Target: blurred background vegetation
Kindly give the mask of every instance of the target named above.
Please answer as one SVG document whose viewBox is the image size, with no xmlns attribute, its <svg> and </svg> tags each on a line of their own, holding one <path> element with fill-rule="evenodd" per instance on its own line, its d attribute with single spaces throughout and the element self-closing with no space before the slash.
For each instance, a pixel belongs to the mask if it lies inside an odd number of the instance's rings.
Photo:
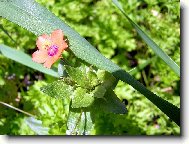
<svg viewBox="0 0 189 144">
<path fill-rule="evenodd" d="M 75 1 L 67 0 L 36 0 L 77 31 L 84 37 L 104 55 L 127 71 L 140 66 L 150 61 L 142 70 L 137 69 L 133 76 L 142 83 L 149 89 L 163 98 L 177 106 L 180 107 L 180 79 L 163 61 L 156 57 L 152 50 L 148 48 L 146 44 L 140 38 L 130 24 L 113 4 L 110 0 L 79 0 Z M 50 128 L 49 134 L 56 135 L 66 135 L 66 122 L 65 109 L 60 101 L 47 96 L 40 91 L 40 87 L 55 80 L 55 78 L 41 73 L 6 58 L 0 54 L 0 100 L 37 116 L 43 123 L 43 125 Z M 115 92 L 128 109 L 128 113 L 125 115 L 105 114 L 101 115 L 100 114 L 93 133 L 97 135 L 180 135 L 180 128 L 158 109 L 152 103 L 130 86 L 120 81 L 116 87 Z M 131 19 L 141 26 L 146 33 L 180 66 L 180 8 L 179 1 L 171 0 L 121 0 L 123 7 Z M 36 36 L 24 29 L 0 17 L 0 43 L 2 43 L 23 51 L 31 55 L 36 49 L 35 40 L 36 42 Z M 17 135 L 28 135 L 36 134 L 25 124 L 24 118 L 28 116 L 0 104 L 0 134 Z M 68 52 L 65 56 L 70 63 L 75 61 L 75 57 L 69 57 Z M 13 39 L 12 41 L 3 30 L 6 30 Z"/>
</svg>

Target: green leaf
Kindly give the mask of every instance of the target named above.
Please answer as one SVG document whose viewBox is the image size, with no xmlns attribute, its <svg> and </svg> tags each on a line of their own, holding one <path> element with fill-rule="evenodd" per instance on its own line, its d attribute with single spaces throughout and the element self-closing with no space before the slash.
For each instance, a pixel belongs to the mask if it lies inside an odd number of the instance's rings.
<svg viewBox="0 0 189 144">
<path fill-rule="evenodd" d="M 101 83 L 100 82 L 99 79 L 98 79 L 96 74 L 93 70 L 92 67 L 83 66 L 83 65 L 79 67 L 73 67 L 66 65 L 65 66 L 66 70 L 68 74 L 72 79 L 74 81 L 80 86 L 83 88 L 89 89 L 89 90 Z"/>
<path fill-rule="evenodd" d="M 50 134 L 48 133 L 49 129 L 50 128 L 44 127 L 43 128 L 42 121 L 36 119 L 32 117 L 29 117 L 24 119 L 26 123 L 36 134 L 41 135 L 46 135 Z"/>
<path fill-rule="evenodd" d="M 66 77 L 67 76 L 66 67 L 65 69 L 64 64 L 62 60 L 61 59 L 58 65 L 58 73 L 59 77 Z"/>
<path fill-rule="evenodd" d="M 67 135 L 90 135 L 94 127 L 94 125 L 91 118 L 90 113 L 91 112 L 80 112 L 72 110 L 71 109 L 69 116 L 67 124 L 68 130 L 66 132 Z"/>
<path fill-rule="evenodd" d="M 84 88 L 89 88 L 90 90 L 91 86 L 89 80 L 87 77 L 86 70 L 84 67 L 76 67 L 76 68 L 69 66 L 65 66 L 66 68 L 66 70 L 68 74 L 72 79 L 74 81 L 80 86 Z"/>
<path fill-rule="evenodd" d="M 124 15 L 132 25 L 141 37 L 146 43 L 155 53 L 158 56 L 175 72 L 179 77 L 180 75 L 180 68 L 166 53 L 151 39 L 137 24 L 131 20 L 123 9 L 121 5 L 118 1 L 119 0 L 112 0 L 113 2 L 117 7 Z"/>
<path fill-rule="evenodd" d="M 98 70 L 97 72 L 97 76 L 100 81 L 102 81 L 102 85 L 107 89 L 111 88 L 114 84 L 116 80 L 116 78 L 110 73 L 106 71 L 102 70 Z"/>
<path fill-rule="evenodd" d="M 41 91 L 52 97 L 60 99 L 66 99 L 70 100 L 73 92 L 73 88 L 64 81 L 64 79 L 60 80 L 59 80 L 49 84 L 48 85 L 41 88 Z"/>
<path fill-rule="evenodd" d="M 106 93 L 103 99 L 102 98 L 96 99 L 95 100 L 94 104 L 92 108 L 95 111 L 100 111 L 102 110 L 109 113 L 121 114 L 125 114 L 127 111 L 125 107 L 125 106 L 115 94 L 113 90 L 109 89 Z"/>
<path fill-rule="evenodd" d="M 25 28 L 36 35 L 40 35 L 46 33 L 50 33 L 56 29 L 62 29 L 64 33 L 69 41 L 69 47 L 75 55 L 77 57 L 99 68 L 107 71 L 113 74 L 115 78 L 119 79 L 127 83 L 140 92 L 175 122 L 180 126 L 180 109 L 177 107 L 157 96 L 157 95 L 150 91 L 144 86 L 129 74 L 111 61 L 103 56 L 88 42 L 66 24 L 46 9 L 38 4 L 33 0 L 15 0 L 13 1 L 0 1 L 0 15 L 5 18 Z"/>
<path fill-rule="evenodd" d="M 93 69 L 89 69 L 89 71 L 87 73 L 87 77 L 89 80 L 91 86 L 94 87 L 98 85 L 99 83 L 100 85 L 100 82 L 98 78 L 97 77 L 96 73 L 91 70 Z"/>
<path fill-rule="evenodd" d="M 24 65 L 39 71 L 46 74 L 56 77 L 58 77 L 57 71 L 56 73 L 54 70 L 50 69 L 48 69 L 44 67 L 40 64 L 33 62 L 30 56 L 21 51 L 16 50 L 4 45 L 0 44 L 0 50 L 4 56 L 11 59 Z"/>
<path fill-rule="evenodd" d="M 96 89 L 92 91 L 94 97 L 99 98 L 103 98 L 106 92 L 106 88 L 102 85 L 100 85 L 94 88 Z"/>
<path fill-rule="evenodd" d="M 89 106 L 94 102 L 94 98 L 92 93 L 87 93 L 87 90 L 80 87 L 78 87 L 74 92 L 74 96 L 72 100 L 72 103 L 71 107 L 74 108 L 88 107 Z"/>
</svg>

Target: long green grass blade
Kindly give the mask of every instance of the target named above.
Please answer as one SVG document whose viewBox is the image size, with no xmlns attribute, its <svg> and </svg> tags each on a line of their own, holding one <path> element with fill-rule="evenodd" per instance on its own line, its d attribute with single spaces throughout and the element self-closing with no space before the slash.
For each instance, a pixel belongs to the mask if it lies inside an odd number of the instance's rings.
<svg viewBox="0 0 189 144">
<path fill-rule="evenodd" d="M 1 16 L 23 27 L 37 35 L 40 35 L 46 33 L 50 33 L 56 29 L 62 29 L 64 33 L 67 37 L 69 41 L 69 47 L 75 55 L 88 63 L 97 67 L 113 73 L 116 78 L 121 80 L 129 84 L 141 93 L 152 102 L 169 117 L 179 125 L 180 125 L 180 109 L 168 102 L 164 100 L 150 91 L 134 78 L 129 74 L 118 66 L 102 55 L 87 41 L 83 38 L 75 31 L 62 21 L 50 12 L 45 8 L 40 5 L 33 0 L 15 0 L 13 1 L 8 1 L 4 2 L 0 1 L 0 16 Z"/>
<path fill-rule="evenodd" d="M 30 56 L 21 51 L 16 50 L 4 45 L 0 44 L 0 52 L 6 57 L 11 59 L 24 65 L 39 71 L 52 76 L 57 77 L 58 77 L 58 73 L 52 70 L 53 69 L 48 69 L 44 67 L 40 64 L 33 62 Z"/>
<path fill-rule="evenodd" d="M 124 15 L 129 21 L 141 37 L 146 43 L 155 53 L 158 56 L 175 72 L 179 77 L 180 75 L 180 69 L 178 65 L 161 49 L 145 32 L 134 22 L 128 17 L 126 13 L 123 9 L 119 2 L 116 0 L 112 0 L 113 2 L 117 7 Z"/>
</svg>

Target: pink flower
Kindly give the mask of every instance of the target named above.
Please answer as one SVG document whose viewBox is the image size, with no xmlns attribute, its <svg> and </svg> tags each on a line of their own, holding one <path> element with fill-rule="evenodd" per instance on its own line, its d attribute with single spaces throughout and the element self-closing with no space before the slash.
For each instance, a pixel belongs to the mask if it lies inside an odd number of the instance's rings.
<svg viewBox="0 0 189 144">
<path fill-rule="evenodd" d="M 42 35 L 38 37 L 36 44 L 38 48 L 38 50 L 32 54 L 32 60 L 38 63 L 43 63 L 44 67 L 49 68 L 51 67 L 53 63 L 54 63 L 60 58 L 63 51 L 68 47 L 67 43 L 63 39 L 63 34 L 62 30 L 58 29 L 58 30 L 53 31 L 50 36 L 45 34 Z"/>
</svg>

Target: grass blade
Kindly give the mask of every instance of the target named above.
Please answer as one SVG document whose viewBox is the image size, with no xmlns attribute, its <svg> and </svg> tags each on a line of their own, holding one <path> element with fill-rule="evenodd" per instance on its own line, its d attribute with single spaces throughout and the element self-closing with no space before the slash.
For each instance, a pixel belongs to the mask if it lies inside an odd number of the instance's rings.
<svg viewBox="0 0 189 144">
<path fill-rule="evenodd" d="M 62 29 L 64 33 L 67 37 L 69 41 L 69 47 L 75 55 L 77 57 L 99 68 L 107 71 L 113 73 L 116 78 L 121 80 L 129 84 L 141 93 L 147 98 L 161 110 L 169 117 L 179 125 L 180 125 L 180 109 L 168 102 L 164 100 L 149 90 L 134 78 L 130 74 L 123 70 L 118 66 L 102 55 L 87 41 L 82 37 L 75 31 L 62 21 L 59 19 L 45 8 L 40 5 L 33 0 L 16 0 L 12 1 L 8 1 L 4 2 L 0 1 L 0 16 L 1 16 L 25 28 L 36 35 L 40 35 L 46 33 L 50 33 L 56 29 Z"/>
<path fill-rule="evenodd" d="M 155 53 L 158 56 L 173 70 L 180 78 L 180 68 L 166 53 L 151 39 L 139 26 L 128 17 L 126 13 L 123 9 L 119 2 L 116 0 L 112 0 L 113 2 L 117 7 L 124 15 L 135 29 L 141 37 L 146 43 Z"/>
<path fill-rule="evenodd" d="M 53 71 L 52 69 L 48 69 L 44 67 L 40 64 L 36 63 L 32 61 L 31 57 L 23 52 L 16 50 L 4 45 L 0 44 L 0 52 L 2 52 L 2 54 L 6 57 L 11 59 L 24 65 L 39 71 L 46 74 L 50 75 L 54 77 L 58 77 L 58 76 L 57 72 Z"/>
</svg>

